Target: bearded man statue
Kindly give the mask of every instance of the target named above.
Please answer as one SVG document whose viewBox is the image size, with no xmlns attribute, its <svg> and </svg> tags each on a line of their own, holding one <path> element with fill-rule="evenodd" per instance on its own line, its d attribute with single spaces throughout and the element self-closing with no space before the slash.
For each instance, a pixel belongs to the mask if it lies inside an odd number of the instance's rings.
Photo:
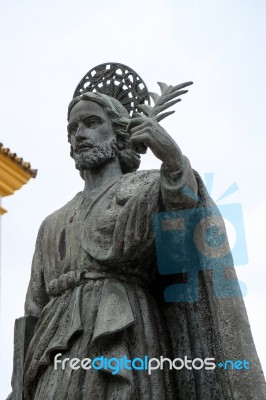
<svg viewBox="0 0 266 400">
<path fill-rule="evenodd" d="M 122 64 L 108 63 L 93 69 L 94 74 L 88 73 L 81 82 L 68 108 L 68 138 L 71 148 L 71 155 L 85 183 L 83 190 L 64 206 L 47 217 L 40 227 L 33 259 L 31 276 L 25 303 L 25 318 L 33 318 L 35 322 L 21 341 L 28 342 L 23 371 L 23 400 L 177 400 L 188 400 L 266 399 L 265 382 L 253 341 L 241 293 L 237 282 L 227 239 L 223 239 L 227 268 L 223 268 L 224 276 L 215 285 L 220 295 L 215 297 L 212 281 L 213 272 L 198 253 L 198 299 L 192 299 L 189 293 L 183 301 L 167 300 L 163 293 L 170 284 L 159 272 L 155 246 L 156 232 L 153 222 L 154 216 L 169 213 L 165 218 L 166 231 L 171 224 L 180 228 L 172 213 L 182 210 L 205 213 L 205 224 L 197 232 L 197 238 L 203 242 L 205 229 L 216 225 L 225 236 L 224 227 L 199 175 L 195 172 L 175 141 L 159 124 L 159 120 L 170 113 L 160 113 L 175 103 L 189 82 L 173 87 L 161 83 L 162 95 L 154 97 L 155 107 L 147 105 L 146 86 L 134 71 Z M 191 260 L 189 241 L 195 240 L 194 236 L 186 233 L 170 251 L 174 252 L 176 259 Z M 162 163 L 160 170 L 138 170 L 141 155 L 148 147 Z M 209 361 L 241 360 L 246 363 L 242 369 L 221 369 Z M 188 282 L 189 269 L 173 274 L 171 283 L 177 291 Z M 14 365 L 12 398 L 19 399 L 17 369 Z M 151 372 L 143 365 L 150 360 L 155 360 Z M 87 368 L 81 368 L 77 361 L 87 359 Z M 115 369 L 117 360 L 124 360 L 125 365 Z M 130 107 L 137 98 L 139 102 L 133 113 Z M 189 360 L 205 360 L 205 367 Z M 218 250 L 214 245 L 210 258 Z M 196 267 L 190 260 L 191 270 Z M 226 293 L 219 290 L 226 286 Z M 129 364 L 129 360 L 135 360 L 135 364 Z M 104 366 L 103 359 L 109 361 Z M 160 368 L 156 363 L 161 360 Z"/>
</svg>

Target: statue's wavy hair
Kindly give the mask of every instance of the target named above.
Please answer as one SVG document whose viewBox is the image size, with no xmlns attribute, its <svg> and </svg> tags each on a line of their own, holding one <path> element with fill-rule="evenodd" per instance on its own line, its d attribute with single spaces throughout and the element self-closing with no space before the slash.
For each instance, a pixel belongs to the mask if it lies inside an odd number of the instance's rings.
<svg viewBox="0 0 266 400">
<path fill-rule="evenodd" d="M 117 147 L 119 160 L 121 168 L 123 174 L 136 171 L 140 164 L 140 156 L 137 152 L 133 151 L 130 147 L 130 135 L 127 131 L 127 127 L 130 120 L 129 114 L 119 101 L 111 97 L 101 93 L 95 92 L 87 92 L 83 94 L 72 99 L 69 105 L 68 110 L 68 121 L 69 119 L 71 110 L 75 104 L 82 100 L 95 102 L 104 108 L 107 114 L 110 119 L 113 130 L 116 136 L 117 142 Z M 82 170 L 80 175 L 83 177 Z M 73 150 L 72 148 L 71 148 L 71 155 Z"/>
</svg>

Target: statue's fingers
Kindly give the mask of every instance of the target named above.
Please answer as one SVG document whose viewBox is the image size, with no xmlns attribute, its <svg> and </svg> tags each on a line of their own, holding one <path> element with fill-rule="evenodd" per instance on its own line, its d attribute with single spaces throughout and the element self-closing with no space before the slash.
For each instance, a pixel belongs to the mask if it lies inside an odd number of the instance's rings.
<svg viewBox="0 0 266 400">
<path fill-rule="evenodd" d="M 148 140 L 149 142 L 148 136 L 146 132 L 141 132 L 143 133 L 135 133 L 131 138 L 131 148 L 135 151 L 141 154 L 142 154 L 146 153 L 148 145 Z"/>
<path fill-rule="evenodd" d="M 131 135 L 131 142 L 141 141 L 145 142 L 145 145 L 149 145 L 149 137 L 150 132 L 145 129 L 145 128 L 138 131 Z"/>
<path fill-rule="evenodd" d="M 148 148 L 144 144 L 140 143 L 134 146 L 132 146 L 132 150 L 134 150 L 136 152 L 140 154 L 144 154 L 146 153 Z"/>
<path fill-rule="evenodd" d="M 130 132 L 132 136 L 133 135 L 136 133 L 140 133 L 139 134 L 147 132 L 148 133 L 152 133 L 152 126 L 150 122 L 147 121 L 143 122 L 142 120 L 142 124 L 136 126 L 130 129 L 132 130 Z"/>
<path fill-rule="evenodd" d="M 152 135 L 153 131 L 152 126 L 151 126 L 147 124 L 143 124 L 132 128 L 131 133 L 131 138 L 134 137 L 138 137 L 144 135 L 146 135 L 146 139 L 148 140 L 150 135 Z"/>
<path fill-rule="evenodd" d="M 139 118 L 132 118 L 128 124 L 127 127 L 127 132 L 130 132 L 132 128 L 136 127 L 137 126 L 142 124 L 145 120 L 146 119 L 142 118 L 138 117 Z"/>
</svg>

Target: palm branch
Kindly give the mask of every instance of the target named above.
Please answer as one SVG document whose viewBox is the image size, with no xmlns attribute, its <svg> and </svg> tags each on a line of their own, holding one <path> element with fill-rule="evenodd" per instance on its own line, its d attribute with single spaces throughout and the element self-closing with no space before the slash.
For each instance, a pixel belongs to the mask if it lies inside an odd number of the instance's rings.
<svg viewBox="0 0 266 400">
<path fill-rule="evenodd" d="M 152 92 L 149 93 L 155 104 L 152 106 L 145 104 L 138 105 L 138 108 L 147 116 L 155 119 L 159 122 L 164 118 L 174 113 L 176 111 L 172 111 L 162 112 L 175 104 L 181 101 L 181 99 L 175 99 L 179 96 L 188 92 L 188 90 L 180 90 L 194 83 L 190 81 L 174 86 L 168 85 L 162 82 L 158 82 L 161 91 L 160 95 L 156 93 Z"/>
</svg>

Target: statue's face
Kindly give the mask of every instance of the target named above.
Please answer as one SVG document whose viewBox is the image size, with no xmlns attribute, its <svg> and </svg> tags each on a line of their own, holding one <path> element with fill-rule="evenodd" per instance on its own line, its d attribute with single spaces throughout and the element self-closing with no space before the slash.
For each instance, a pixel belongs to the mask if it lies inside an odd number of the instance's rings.
<svg viewBox="0 0 266 400">
<path fill-rule="evenodd" d="M 115 135 L 112 128 L 111 122 L 104 109 L 98 104 L 91 101 L 82 100 L 75 104 L 71 111 L 69 120 L 68 129 L 69 140 L 72 147 L 72 156 L 74 159 L 76 164 L 76 168 L 80 170 L 95 168 L 114 158 L 115 154 L 116 142 Z"/>
</svg>

